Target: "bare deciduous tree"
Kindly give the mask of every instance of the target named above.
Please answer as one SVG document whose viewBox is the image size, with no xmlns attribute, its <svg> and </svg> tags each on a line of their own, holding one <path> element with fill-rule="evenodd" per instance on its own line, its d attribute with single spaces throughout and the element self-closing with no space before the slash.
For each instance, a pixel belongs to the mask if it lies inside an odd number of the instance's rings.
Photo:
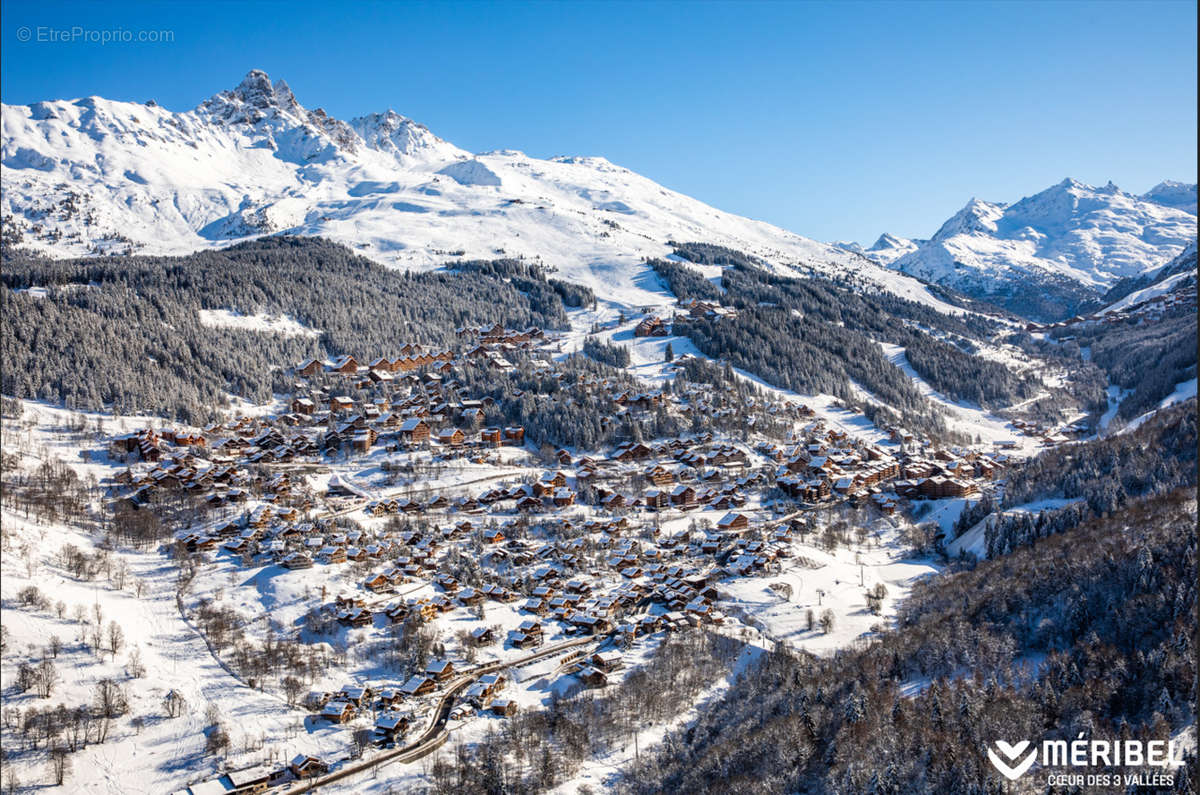
<svg viewBox="0 0 1200 795">
<path fill-rule="evenodd" d="M 35 685 L 38 695 L 43 698 L 48 698 L 51 694 L 61 678 L 56 668 L 51 660 L 45 659 L 40 662 L 35 670 Z"/>
<path fill-rule="evenodd" d="M 49 754 L 49 764 L 52 778 L 55 786 L 61 786 L 64 782 L 66 776 L 70 769 L 70 757 L 68 749 L 64 746 L 60 745 L 56 745 L 51 750 Z"/>
<path fill-rule="evenodd" d="M 131 678 L 140 678 L 144 676 L 146 672 L 145 666 L 141 657 L 140 649 L 135 646 L 129 653 L 127 665 L 127 671 Z"/>
<path fill-rule="evenodd" d="M 116 621 L 110 621 L 106 635 L 106 639 L 107 649 L 114 659 L 117 653 L 123 648 L 125 641 L 124 631 Z"/>
</svg>

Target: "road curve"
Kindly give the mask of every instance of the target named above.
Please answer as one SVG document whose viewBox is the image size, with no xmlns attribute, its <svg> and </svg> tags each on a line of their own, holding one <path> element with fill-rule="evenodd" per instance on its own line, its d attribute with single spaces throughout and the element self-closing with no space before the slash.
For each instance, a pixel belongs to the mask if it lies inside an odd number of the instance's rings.
<svg viewBox="0 0 1200 795">
<path fill-rule="evenodd" d="M 471 669 L 452 681 L 440 698 L 428 726 L 418 738 L 404 747 L 393 749 L 361 760 L 328 774 L 298 783 L 283 791 L 289 795 L 313 791 L 323 786 L 329 785 L 379 766 L 392 762 L 411 762 L 428 754 L 445 743 L 449 736 L 449 731 L 445 728 L 455 697 L 481 676 L 506 668 L 523 666 L 568 649 L 599 641 L 598 636 L 587 636 L 545 647 L 523 657 L 489 663 Z"/>
</svg>

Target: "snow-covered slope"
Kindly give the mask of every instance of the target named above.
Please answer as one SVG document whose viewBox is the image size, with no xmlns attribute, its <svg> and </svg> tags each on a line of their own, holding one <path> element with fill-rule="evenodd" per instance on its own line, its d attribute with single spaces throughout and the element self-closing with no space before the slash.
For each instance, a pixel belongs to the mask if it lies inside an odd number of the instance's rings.
<svg viewBox="0 0 1200 795">
<path fill-rule="evenodd" d="M 898 258 L 914 251 L 925 241 L 919 241 L 897 237 L 888 233 L 883 233 L 872 246 L 866 250 L 866 255 L 878 262 L 888 264 Z"/>
<path fill-rule="evenodd" d="M 846 251 L 861 255 L 879 264 L 888 265 L 896 259 L 915 250 L 926 241 L 902 238 L 884 232 L 870 247 L 866 248 L 857 242 L 851 241 L 835 241 L 832 245 Z"/>
<path fill-rule="evenodd" d="M 734 247 L 762 257 L 783 271 L 795 265 L 833 275 L 855 274 L 864 282 L 919 300 L 937 303 L 918 281 L 887 270 L 864 257 L 763 223 L 722 212 L 597 157 L 563 157 L 544 160 L 510 150 L 472 155 L 435 136 L 423 126 L 389 110 L 344 122 L 300 105 L 284 81 L 253 70 L 237 88 L 217 94 L 190 111 L 176 113 L 153 104 L 115 102 L 96 97 L 3 107 L 3 206 L 5 239 L 57 257 L 117 252 L 175 254 L 277 232 L 324 236 L 351 245 L 370 258 L 400 268 L 431 268 L 457 257 L 527 256 L 557 268 L 563 276 L 592 286 L 600 295 L 633 284 L 645 270 L 634 266 L 646 257 L 668 254 L 667 240 L 699 240 Z"/>
<path fill-rule="evenodd" d="M 1072 314 L 1081 302 L 1096 297 L 1119 279 L 1138 276 L 1174 258 L 1196 235 L 1196 215 L 1178 206 L 1186 206 L 1187 186 L 1165 182 L 1141 198 L 1123 192 L 1111 184 L 1098 188 L 1068 179 L 1048 189 L 1010 205 L 973 200 L 946 222 L 929 241 L 893 261 L 892 266 L 906 273 L 1020 310 L 1039 309 L 1034 314 L 1055 314 L 1050 306 L 1025 307 L 1035 296 L 1046 296 L 1061 314 Z"/>
<path fill-rule="evenodd" d="M 1197 214 L 1197 203 L 1198 185 L 1168 180 L 1160 183 L 1141 196 L 1144 200 L 1186 211 L 1194 215 Z"/>
<path fill-rule="evenodd" d="M 1098 314 L 1122 311 L 1134 307 L 1158 297 L 1189 288 L 1195 289 L 1197 281 L 1197 246 L 1194 241 L 1177 257 L 1166 265 L 1138 279 L 1122 281 L 1106 295 L 1106 300 L 1113 301 Z"/>
</svg>

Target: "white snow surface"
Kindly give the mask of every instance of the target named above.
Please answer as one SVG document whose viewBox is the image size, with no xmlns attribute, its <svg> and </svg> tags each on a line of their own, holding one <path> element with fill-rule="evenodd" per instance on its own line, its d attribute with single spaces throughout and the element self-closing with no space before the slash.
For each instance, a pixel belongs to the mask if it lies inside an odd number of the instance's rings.
<svg viewBox="0 0 1200 795">
<path fill-rule="evenodd" d="M 1171 406 L 1197 397 L 1197 391 L 1198 379 L 1194 377 L 1188 380 L 1178 383 L 1172 393 L 1161 400 L 1157 408 L 1137 417 L 1121 429 L 1119 433 L 1126 433 L 1134 430 L 1155 415 L 1158 411 Z"/>
<path fill-rule="evenodd" d="M 244 315 L 231 310 L 198 310 L 201 325 L 217 328 L 226 328 L 244 331 L 255 331 L 265 333 L 273 333 L 291 337 L 298 336 L 319 336 L 321 332 L 306 326 L 291 317 L 260 313 L 253 315 Z"/>
<path fill-rule="evenodd" d="M 926 241 L 919 241 L 895 236 L 888 233 L 882 233 L 873 245 L 862 251 L 868 258 L 885 265 L 892 263 L 899 258 L 915 251 Z"/>
<path fill-rule="evenodd" d="M 987 559 L 986 529 L 996 514 L 992 514 L 977 523 L 958 537 L 953 539 L 946 547 L 947 553 L 952 559 L 965 552 L 979 559 Z M 1000 515 L 1011 515 L 1024 513 L 1039 514 L 1044 511 L 1058 509 L 1079 501 L 1079 499 L 1057 498 L 1046 498 L 1041 500 L 1012 507 L 999 512 Z"/>
<path fill-rule="evenodd" d="M 669 255 L 668 240 L 709 242 L 734 247 L 761 258 L 780 273 L 805 272 L 855 276 L 868 289 L 882 289 L 953 312 L 918 281 L 884 268 L 862 255 L 804 237 L 766 223 L 730 214 L 668 189 L 600 157 L 537 158 L 509 150 L 473 155 L 433 135 L 427 128 L 390 110 L 344 122 L 300 106 L 286 84 L 255 70 L 234 90 L 222 92 L 189 111 L 173 112 L 155 104 L 112 101 L 98 97 L 2 106 L 3 213 L 23 228 L 22 245 L 56 258 L 106 253 L 183 254 L 277 232 L 321 236 L 350 245 L 376 262 L 407 269 L 431 269 L 457 258 L 529 257 L 557 267 L 560 276 L 592 287 L 600 297 L 636 303 L 644 292 L 638 283 L 646 278 L 645 257 Z"/>
<path fill-rule="evenodd" d="M 66 542 L 92 552 L 98 538 L 88 530 L 62 523 L 40 524 L 5 506 L 2 518 L 9 546 L 0 560 L 5 624 L 12 642 L 3 659 L 6 682 L 20 659 L 36 654 L 52 634 L 64 639 L 64 650 L 56 661 L 63 678 L 52 701 L 73 704 L 88 700 L 95 681 L 104 675 L 118 679 L 130 697 L 130 713 L 116 722 L 109 740 L 74 754 L 66 786 L 70 792 L 123 793 L 166 792 L 216 776 L 223 760 L 204 752 L 207 707 L 214 707 L 229 731 L 234 744 L 222 764 L 233 769 L 288 759 L 300 752 L 337 760 L 349 752 L 351 730 L 322 723 L 301 709 L 288 708 L 274 688 L 252 690 L 214 656 L 175 598 L 175 568 L 163 549 L 114 549 L 110 554 L 130 569 L 124 589 L 104 580 L 80 581 L 63 566 L 58 552 Z M 769 642 L 780 641 L 794 648 L 827 655 L 893 622 L 896 607 L 918 579 L 938 571 L 935 560 L 908 558 L 898 537 L 902 518 L 873 522 L 866 546 L 830 551 L 818 546 L 814 537 L 792 541 L 793 556 L 777 575 L 737 577 L 722 583 L 719 605 L 728 617 L 724 632 L 749 632 L 748 646 L 728 677 L 718 680 L 670 723 L 644 727 L 642 752 L 659 742 L 665 731 L 687 725 L 706 705 L 736 685 L 736 679 Z M 181 602 L 192 614 L 203 600 L 234 610 L 245 619 L 247 638 L 260 643 L 268 631 L 297 626 L 316 598 L 316 592 L 340 593 L 358 580 L 354 571 L 329 565 L 293 573 L 276 565 L 242 566 L 236 557 L 218 553 L 200 570 Z M 48 457 L 65 461 L 82 477 L 108 478 L 124 467 L 102 453 L 107 435 L 140 427 L 168 425 L 159 418 L 83 414 L 24 400 L 22 421 L 5 423 L 5 440 L 29 467 Z M 389 674 L 364 650 L 383 629 L 341 629 L 328 641 L 350 652 L 311 683 L 312 690 L 333 690 L 347 682 L 390 682 Z M 509 480 L 528 474 L 529 452 L 513 448 L 497 464 L 453 467 L 426 484 L 438 492 L 488 480 Z M 553 693 L 578 684 L 551 664 L 513 674 L 503 694 L 527 710 L 543 707 Z M 382 463 L 390 454 L 381 449 L 364 458 L 338 463 L 331 472 L 311 476 L 319 490 L 336 480 L 372 497 L 383 494 Z M 427 783 L 427 766 L 395 764 L 338 784 L 341 792 L 411 791 Z M 105 623 L 115 619 L 126 631 L 126 648 L 116 655 L 98 655 L 85 649 L 80 639 L 85 627 L 73 619 L 75 604 L 89 617 L 99 604 Z M 560 792 L 583 786 L 603 788 L 629 759 L 629 748 L 614 747 L 588 764 Z M 454 630 L 479 625 L 468 609 L 460 606 L 438 618 L 451 658 L 462 659 Z M 32 584 L 68 606 L 63 617 L 45 609 L 15 609 L 18 592 Z M 452 725 L 456 741 L 478 742 L 500 719 L 480 714 Z M 526 618 L 513 603 L 487 606 L 487 623 L 499 625 L 504 635 Z M 627 673 L 649 658 L 662 636 L 641 637 L 624 656 Z M 695 519 L 715 521 L 720 511 L 664 517 L 663 533 L 685 534 Z M 163 716 L 162 699 L 171 688 L 185 695 L 188 713 L 172 720 Z M 888 589 L 881 616 L 867 610 L 863 590 L 882 582 Z M 22 783 L 42 775 L 43 759 L 35 754 L 17 760 Z M 829 633 L 807 627 L 807 610 L 832 612 L 836 622 Z M 432 582 L 420 580 L 404 585 L 397 598 L 434 594 Z M 495 646 L 480 650 L 481 660 L 519 657 L 521 651 Z M 127 671 L 134 648 L 145 665 L 147 675 L 134 679 Z M 44 703 L 29 692 L 13 699 L 22 709 Z M 774 583 L 790 585 L 792 594 L 786 600 L 769 587 Z M 384 518 L 359 517 L 366 528 L 383 524 Z M 550 625 L 548 643 L 567 639 Z M 133 714 L 147 719 L 140 732 L 130 721 Z M 146 584 L 143 596 L 133 594 L 135 580 Z M 422 718 L 429 701 L 413 704 Z M 73 427 L 90 429 L 82 437 Z"/>
<path fill-rule="evenodd" d="M 993 289 L 1024 274 L 1049 279 L 1066 279 L 1099 291 L 1124 277 L 1140 275 L 1172 259 L 1196 237 L 1195 189 L 1192 185 L 1191 209 L 1180 199 L 1181 191 L 1161 187 L 1142 197 L 1125 193 L 1111 183 L 1098 188 L 1068 178 L 1061 183 L 1010 205 L 974 199 L 944 224 L 928 242 L 891 262 L 893 267 L 926 280 L 942 284 Z"/>
<path fill-rule="evenodd" d="M 1197 245 L 1194 240 L 1174 259 L 1156 270 L 1143 276 L 1139 283 L 1147 283 L 1145 287 L 1134 291 L 1101 310 L 1097 314 L 1104 314 L 1128 310 L 1148 301 L 1195 285 L 1198 276 L 1196 266 Z"/>
<path fill-rule="evenodd" d="M 1036 441 L 1029 437 L 1022 436 L 1011 422 L 964 401 L 955 401 L 935 391 L 931 385 L 917 373 L 908 360 L 903 347 L 888 343 L 879 343 L 886 357 L 907 375 L 921 394 L 946 411 L 946 424 L 952 429 L 979 438 L 982 442 L 1017 441 L 1016 451 L 1028 455 L 1036 451 Z"/>
<path fill-rule="evenodd" d="M 1160 296 L 1166 295 L 1189 279 L 1195 279 L 1196 274 L 1184 272 L 1170 275 L 1164 279 L 1146 288 L 1134 292 L 1103 309 L 1097 314 L 1105 314 L 1120 311 L 1131 308 Z"/>
<path fill-rule="evenodd" d="M 1198 185 L 1194 183 L 1190 184 L 1177 181 L 1167 180 L 1158 184 L 1141 196 L 1142 199 L 1189 212 L 1193 215 L 1197 214 L 1197 197 Z"/>
</svg>

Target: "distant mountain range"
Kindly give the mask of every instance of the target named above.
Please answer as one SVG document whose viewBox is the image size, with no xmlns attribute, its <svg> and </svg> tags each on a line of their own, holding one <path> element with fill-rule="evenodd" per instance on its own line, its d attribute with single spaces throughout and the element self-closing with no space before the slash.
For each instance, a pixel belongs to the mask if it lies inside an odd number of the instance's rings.
<svg viewBox="0 0 1200 795">
<path fill-rule="evenodd" d="M 457 258 L 522 257 L 548 265 L 612 300 L 637 304 L 646 279 L 645 258 L 669 255 L 671 240 L 708 242 L 744 251 L 784 273 L 815 273 L 852 281 L 946 308 L 921 282 L 933 282 L 1038 319 L 1056 319 L 1090 306 L 1121 279 L 1138 277 L 1175 257 L 1196 235 L 1196 186 L 1166 181 L 1140 197 L 1126 194 L 1111 185 L 1098 189 L 1070 180 L 1011 205 L 973 200 L 926 241 L 883 235 L 871 246 L 821 243 L 777 227 L 717 210 L 598 157 L 535 158 L 511 150 L 473 155 L 438 137 L 424 126 L 391 110 L 344 121 L 301 105 L 286 84 L 254 70 L 234 89 L 218 93 L 187 112 L 172 112 L 153 103 L 114 102 L 97 97 L 2 106 L 3 197 L 0 204 L 4 242 L 58 257 L 116 253 L 181 254 L 275 233 L 321 236 L 350 245 L 369 258 L 394 267 L 428 269 Z"/>
<path fill-rule="evenodd" d="M 920 282 L 851 252 L 763 223 L 723 212 L 597 157 L 534 158 L 512 150 L 473 155 L 445 141 L 420 124 L 390 110 L 345 121 L 302 106 L 282 79 L 274 82 L 263 71 L 251 71 L 240 84 L 180 113 L 149 103 L 116 102 L 96 97 L 3 106 L 3 230 L 5 242 L 57 257 L 103 254 L 181 254 L 276 232 L 327 237 L 383 264 L 408 269 L 430 269 L 456 258 L 524 257 L 557 269 L 562 277 L 587 285 L 602 297 L 634 305 L 645 299 L 653 277 L 643 260 L 670 255 L 669 241 L 700 241 L 728 246 L 758 257 L 784 273 L 813 272 L 854 280 L 935 305 L 942 305 Z"/>
<path fill-rule="evenodd" d="M 1125 309 L 1173 292 L 1181 292 L 1197 284 L 1197 245 L 1194 241 L 1177 257 L 1161 267 L 1138 276 L 1121 280 L 1104 295 L 1105 312 Z"/>
<path fill-rule="evenodd" d="M 1099 188 L 1069 179 L 1010 205 L 974 199 L 941 226 L 928 241 L 909 240 L 884 234 L 870 249 L 859 250 L 866 256 L 895 269 L 1039 319 L 1058 319 L 1098 305 L 1104 293 L 1123 279 L 1136 279 L 1155 270 L 1179 255 L 1196 237 L 1197 185 L 1165 181 L 1140 196 L 1125 193 L 1112 184 Z"/>
</svg>

